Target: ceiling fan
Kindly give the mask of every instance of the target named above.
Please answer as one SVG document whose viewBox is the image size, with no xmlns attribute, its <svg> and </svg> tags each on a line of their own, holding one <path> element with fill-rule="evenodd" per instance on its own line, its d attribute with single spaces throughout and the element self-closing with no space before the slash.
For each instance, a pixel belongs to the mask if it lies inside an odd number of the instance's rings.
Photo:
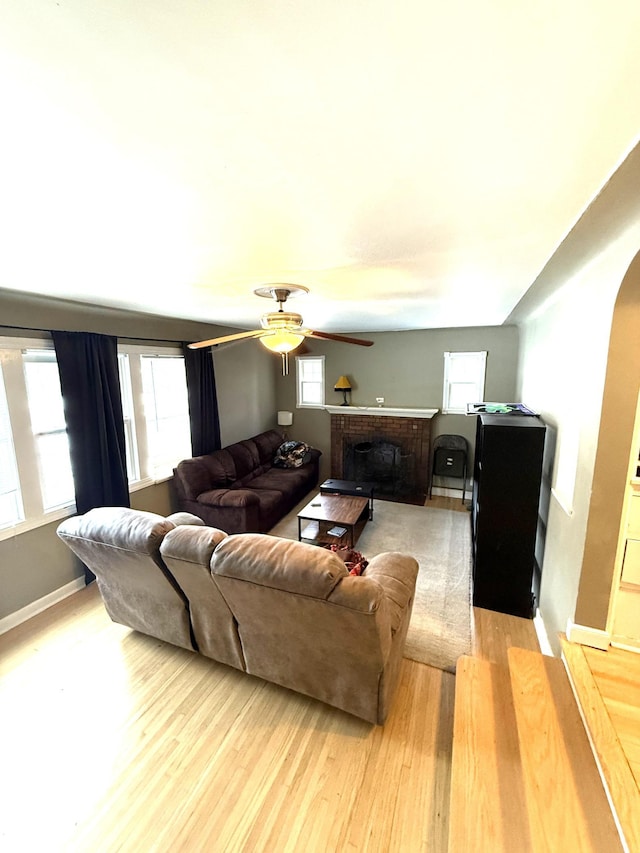
<svg viewBox="0 0 640 853">
<path fill-rule="evenodd" d="M 303 328 L 303 319 L 300 314 L 283 310 L 283 306 L 289 297 L 310 292 L 307 287 L 291 284 L 274 284 L 258 288 L 253 292 L 259 296 L 274 299 L 278 305 L 278 311 L 264 313 L 261 318 L 261 329 L 233 334 L 189 344 L 189 348 L 194 349 L 212 346 L 247 338 L 257 338 L 264 346 L 272 351 L 282 354 L 283 358 L 300 345 L 306 337 L 342 342 L 362 346 L 372 346 L 374 341 L 358 339 L 338 334 L 329 333 Z"/>
</svg>

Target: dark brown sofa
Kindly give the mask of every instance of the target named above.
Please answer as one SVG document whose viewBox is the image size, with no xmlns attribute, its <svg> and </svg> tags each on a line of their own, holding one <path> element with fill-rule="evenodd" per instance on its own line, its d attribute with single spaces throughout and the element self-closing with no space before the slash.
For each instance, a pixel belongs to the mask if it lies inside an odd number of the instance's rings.
<svg viewBox="0 0 640 853">
<path fill-rule="evenodd" d="M 270 430 L 209 454 L 184 460 L 174 469 L 174 485 L 179 508 L 200 517 L 206 524 L 221 529 L 228 533 L 267 532 L 309 492 L 314 488 L 318 481 L 320 450 L 309 449 L 310 460 L 300 467 L 290 468 L 274 467 L 273 463 L 277 450 L 284 441 L 283 435 L 277 430 Z"/>
<path fill-rule="evenodd" d="M 63 521 L 57 533 L 94 573 L 109 615 L 117 622 L 335 706 L 372 723 L 385 723 L 398 682 L 404 645 L 412 609 L 418 565 L 412 556 L 393 552 L 374 555 L 361 577 L 351 576 L 336 554 L 316 546 L 262 534 L 229 535 L 198 523 L 187 515 L 167 518 L 126 508 L 101 508 Z"/>
</svg>

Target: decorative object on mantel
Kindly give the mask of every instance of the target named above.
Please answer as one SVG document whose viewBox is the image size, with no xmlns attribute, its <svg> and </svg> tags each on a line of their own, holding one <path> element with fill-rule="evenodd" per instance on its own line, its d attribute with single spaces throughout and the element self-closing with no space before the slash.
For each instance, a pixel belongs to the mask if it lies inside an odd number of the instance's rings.
<svg viewBox="0 0 640 853">
<path fill-rule="evenodd" d="M 277 411 L 277 420 L 278 426 L 286 427 L 292 425 L 293 419 L 293 413 L 289 411 Z M 284 440 L 287 440 L 288 436 L 286 430 L 283 430 Z"/>
<path fill-rule="evenodd" d="M 334 391 L 341 391 L 343 394 L 343 402 L 340 406 L 348 406 L 347 393 L 351 393 L 351 384 L 349 380 L 345 375 L 341 375 L 334 385 Z"/>
<path fill-rule="evenodd" d="M 189 348 L 196 349 L 248 338 L 258 338 L 263 346 L 281 355 L 283 376 L 288 374 L 288 354 L 299 346 L 306 337 L 335 341 L 368 347 L 373 345 L 373 341 L 349 337 L 341 334 L 329 333 L 303 328 L 303 319 L 301 315 L 293 312 L 285 312 L 282 307 L 288 298 L 309 292 L 308 287 L 292 284 L 270 284 L 253 290 L 257 296 L 274 299 L 278 305 L 278 311 L 263 314 L 260 321 L 262 329 L 241 332 L 189 344 Z"/>
</svg>

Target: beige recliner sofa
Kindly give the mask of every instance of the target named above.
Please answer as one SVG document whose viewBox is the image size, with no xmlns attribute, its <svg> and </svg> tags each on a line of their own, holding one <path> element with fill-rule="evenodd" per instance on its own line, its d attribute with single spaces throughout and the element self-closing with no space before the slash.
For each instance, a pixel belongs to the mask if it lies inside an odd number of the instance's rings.
<svg viewBox="0 0 640 853">
<path fill-rule="evenodd" d="M 362 577 L 351 576 L 335 553 L 311 545 L 262 534 L 228 535 L 214 528 L 173 522 L 160 516 L 119 508 L 102 508 L 62 522 L 57 533 L 95 573 L 108 611 L 114 620 L 239 669 L 320 700 L 378 725 L 387 718 L 397 684 L 406 634 L 410 619 L 418 566 L 411 556 L 388 552 L 372 558 Z"/>
</svg>

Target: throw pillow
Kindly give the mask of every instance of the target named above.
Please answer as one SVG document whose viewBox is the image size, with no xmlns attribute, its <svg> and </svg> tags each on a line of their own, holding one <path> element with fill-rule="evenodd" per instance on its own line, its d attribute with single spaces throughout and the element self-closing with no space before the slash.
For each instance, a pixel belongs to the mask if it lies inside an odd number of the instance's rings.
<svg viewBox="0 0 640 853">
<path fill-rule="evenodd" d="M 345 566 L 351 575 L 360 576 L 368 565 L 368 562 L 361 553 L 356 551 L 348 546 L 332 544 L 325 547 L 335 553 L 345 564 Z"/>
<path fill-rule="evenodd" d="M 277 449 L 273 462 L 274 467 L 292 468 L 296 468 L 308 463 L 311 459 L 310 447 L 306 443 L 297 441 L 290 440 L 285 442 Z"/>
</svg>

